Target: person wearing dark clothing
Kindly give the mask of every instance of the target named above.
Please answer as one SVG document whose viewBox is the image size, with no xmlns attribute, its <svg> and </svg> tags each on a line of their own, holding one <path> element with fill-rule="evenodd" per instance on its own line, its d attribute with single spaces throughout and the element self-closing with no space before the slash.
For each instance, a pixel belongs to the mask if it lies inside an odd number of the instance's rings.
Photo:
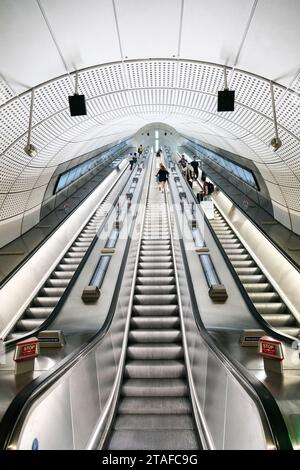
<svg viewBox="0 0 300 470">
<path fill-rule="evenodd" d="M 190 164 L 192 166 L 194 173 L 194 179 L 197 179 L 199 174 L 199 163 L 196 159 L 196 157 L 193 157 L 193 159 Z"/>
<path fill-rule="evenodd" d="M 169 173 L 163 164 L 160 164 L 160 168 L 157 174 L 156 175 L 160 184 L 160 191 L 163 192 L 165 191 L 165 187 L 167 180 L 168 182 L 168 177 Z"/>
</svg>

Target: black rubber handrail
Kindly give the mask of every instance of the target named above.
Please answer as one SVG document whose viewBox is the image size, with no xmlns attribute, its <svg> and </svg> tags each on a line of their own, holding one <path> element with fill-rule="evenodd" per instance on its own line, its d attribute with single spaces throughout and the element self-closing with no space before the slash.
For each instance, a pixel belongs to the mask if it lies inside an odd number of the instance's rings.
<svg viewBox="0 0 300 470">
<path fill-rule="evenodd" d="M 273 396 L 267 388 L 242 365 L 236 360 L 229 356 L 225 348 L 214 340 L 206 328 L 203 322 L 200 314 L 187 258 L 184 243 L 182 237 L 180 237 L 179 243 L 190 296 L 191 304 L 195 321 L 199 332 L 204 340 L 219 358 L 234 375 L 242 386 L 245 387 L 241 380 L 241 376 L 252 392 L 259 400 L 264 410 L 270 426 L 273 436 L 274 442 L 278 450 L 293 450 L 287 427 L 281 413 L 277 403 Z M 174 200 L 172 195 L 173 203 Z"/>
<path fill-rule="evenodd" d="M 38 333 L 51 325 L 58 315 L 75 283 L 83 269 L 99 237 L 97 233 L 93 239 L 84 256 L 80 262 L 75 272 L 60 299 L 49 316 L 45 320 L 40 326 L 16 339 L 8 340 L 4 343 L 7 351 L 8 350 L 12 349 L 15 345 L 18 342 L 37 335 Z M 119 196 L 124 190 L 125 186 L 127 185 L 130 177 L 134 174 L 130 173 L 115 199 L 107 215 L 100 226 L 98 232 L 102 231 L 109 216 L 118 202 Z M 107 195 L 105 199 L 106 199 L 115 186 L 115 184 L 113 184 Z"/>
<path fill-rule="evenodd" d="M 223 258 L 243 297 L 251 313 L 255 318 L 261 326 L 263 330 L 267 332 L 271 336 L 279 340 L 287 343 L 291 345 L 295 341 L 294 337 L 284 334 L 286 333 L 281 332 L 265 321 L 264 319 L 255 307 L 248 293 L 242 283 L 239 277 L 229 259 L 224 249 L 208 219 L 205 213 L 201 211 L 203 215 L 205 221 L 215 242 L 219 249 Z M 189 186 L 184 179 L 186 186 L 188 188 L 190 193 L 197 204 L 198 204 L 197 199 L 190 186 Z M 175 163 L 178 169 L 177 163 L 173 162 Z M 199 185 L 201 183 L 197 180 Z M 179 168 L 178 170 L 181 174 Z"/>
<path fill-rule="evenodd" d="M 46 242 L 49 238 L 55 234 L 55 233 L 62 225 L 79 207 L 91 194 L 96 188 L 92 188 L 81 200 L 78 205 L 74 206 L 68 214 L 51 230 L 49 232 L 21 261 L 0 281 L 0 290 L 8 282 L 13 278 L 13 277 L 31 258 Z M 93 178 L 101 173 L 107 166 L 107 165 L 100 168 L 96 175 L 93 175 Z M 108 163 L 110 164 L 114 162 L 119 157 L 115 157 Z M 81 190 L 83 186 L 90 182 L 88 181 L 82 186 L 77 189 Z M 106 179 L 107 175 L 99 184 L 100 184 Z M 116 170 L 112 169 L 110 174 Z M 71 197 L 74 195 L 76 191 L 70 196 Z M 44 220 L 42 218 L 39 223 L 40 223 Z M 124 156 L 126 153 L 124 151 Z"/>
<path fill-rule="evenodd" d="M 113 296 L 108 313 L 102 326 L 98 332 L 57 364 L 49 371 L 35 379 L 24 387 L 13 400 L 10 404 L 4 415 L 0 424 L 0 450 L 7 449 L 10 441 L 18 422 L 29 407 L 41 394 L 53 384 L 84 356 L 90 351 L 101 341 L 108 331 L 113 320 L 117 305 L 126 265 L 131 242 L 131 235 L 127 240 Z"/>
</svg>

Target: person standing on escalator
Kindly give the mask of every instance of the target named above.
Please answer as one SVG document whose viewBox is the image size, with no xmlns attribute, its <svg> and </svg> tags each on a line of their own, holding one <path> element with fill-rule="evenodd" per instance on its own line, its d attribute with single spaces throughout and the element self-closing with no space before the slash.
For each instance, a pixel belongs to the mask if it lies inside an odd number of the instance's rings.
<svg viewBox="0 0 300 470">
<path fill-rule="evenodd" d="M 168 180 L 168 177 L 169 173 L 164 165 L 161 162 L 158 173 L 157 172 L 156 177 L 158 177 L 159 185 L 159 190 L 163 193 L 164 193 L 166 188 L 166 184 Z"/>
<path fill-rule="evenodd" d="M 199 164 L 197 160 L 196 161 L 196 156 L 193 156 L 193 159 L 190 164 L 192 166 L 194 173 L 194 178 L 195 180 L 198 179 L 199 171 Z"/>
</svg>

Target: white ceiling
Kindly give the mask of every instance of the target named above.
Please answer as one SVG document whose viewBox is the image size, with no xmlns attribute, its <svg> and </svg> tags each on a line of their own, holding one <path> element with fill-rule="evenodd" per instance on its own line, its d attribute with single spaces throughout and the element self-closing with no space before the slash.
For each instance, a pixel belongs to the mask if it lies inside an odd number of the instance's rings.
<svg viewBox="0 0 300 470">
<path fill-rule="evenodd" d="M 299 204 L 300 200 L 299 117 L 300 66 L 299 62 L 300 36 L 299 30 L 300 0 L 0 0 L 0 153 L 0 220 L 7 220 L 40 205 L 47 183 L 59 163 L 132 134 L 147 123 L 155 121 L 165 122 L 184 134 L 242 155 L 255 161 L 266 180 L 277 216 L 285 224 L 300 232 Z M 236 90 L 237 105 L 235 113 L 216 113 L 216 93 L 223 85 L 223 64 L 228 65 L 230 86 Z M 79 75 L 79 89 L 87 96 L 88 117 L 70 118 L 67 105 L 67 96 L 74 92 L 74 70 L 82 70 Z M 31 87 L 37 87 L 35 95 L 33 142 L 39 149 L 38 157 L 30 161 L 23 151 L 26 140 Z M 284 146 L 276 153 L 270 150 L 269 143 L 274 134 L 268 79 L 276 81 L 275 94 L 279 123 L 279 132 Z"/>
</svg>

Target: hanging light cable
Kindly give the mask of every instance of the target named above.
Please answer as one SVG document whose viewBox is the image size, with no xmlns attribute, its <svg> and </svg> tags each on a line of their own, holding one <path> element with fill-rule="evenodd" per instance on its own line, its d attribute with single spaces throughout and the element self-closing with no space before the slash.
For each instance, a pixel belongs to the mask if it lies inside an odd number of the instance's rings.
<svg viewBox="0 0 300 470">
<path fill-rule="evenodd" d="M 25 147 L 24 148 L 25 153 L 32 158 L 36 156 L 38 152 L 36 148 L 31 142 L 32 122 L 33 115 L 34 97 L 34 88 L 32 88 L 31 93 L 31 101 L 30 108 L 29 121 L 28 134 L 27 143 Z"/>
<path fill-rule="evenodd" d="M 74 95 L 68 96 L 70 112 L 71 116 L 78 116 L 85 115 L 87 114 L 86 109 L 85 96 L 83 95 L 79 95 L 78 92 L 78 71 L 76 71 L 75 74 L 75 91 Z"/>
<path fill-rule="evenodd" d="M 234 111 L 234 105 L 235 91 L 233 90 L 229 90 L 227 80 L 227 72 L 225 64 L 224 66 L 224 90 L 222 90 L 218 91 L 218 102 L 217 111 L 219 112 L 230 111 Z"/>
<path fill-rule="evenodd" d="M 270 145 L 272 146 L 274 151 L 277 151 L 282 145 L 282 143 L 279 137 L 278 131 L 277 120 L 276 110 L 274 94 L 273 83 L 274 82 L 270 81 L 270 87 L 271 97 L 273 116 L 274 125 L 275 137 L 271 140 Z"/>
</svg>

